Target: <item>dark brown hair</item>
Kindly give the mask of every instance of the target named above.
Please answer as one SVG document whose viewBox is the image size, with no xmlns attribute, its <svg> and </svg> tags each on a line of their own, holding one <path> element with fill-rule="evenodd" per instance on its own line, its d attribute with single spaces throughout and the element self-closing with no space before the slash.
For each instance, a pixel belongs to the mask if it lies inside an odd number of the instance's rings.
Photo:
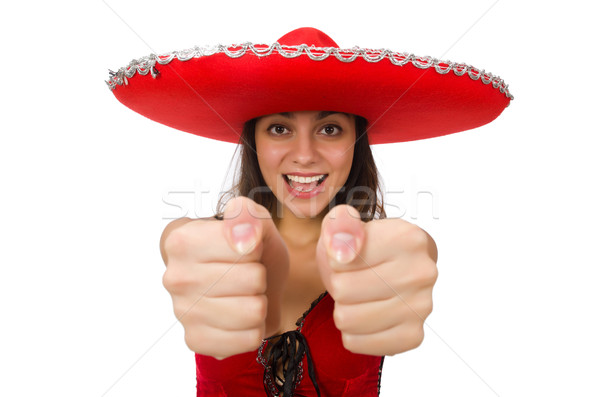
<svg viewBox="0 0 600 397">
<path fill-rule="evenodd" d="M 346 182 L 329 204 L 329 209 L 340 204 L 348 204 L 357 209 L 363 221 L 369 221 L 373 219 L 382 219 L 386 217 L 383 202 L 383 197 L 379 180 L 379 176 L 368 141 L 367 132 L 367 121 L 363 117 L 355 116 L 356 136 L 352 166 Z M 256 118 L 244 123 L 242 134 L 240 138 L 240 164 L 236 171 L 232 188 L 221 194 L 217 204 L 217 219 L 222 219 L 224 209 L 226 204 L 231 198 L 239 196 L 251 197 L 254 201 L 268 209 L 274 218 L 276 214 L 277 206 L 277 199 L 269 189 L 256 189 L 266 185 L 259 167 L 256 151 L 255 136 Z"/>
</svg>

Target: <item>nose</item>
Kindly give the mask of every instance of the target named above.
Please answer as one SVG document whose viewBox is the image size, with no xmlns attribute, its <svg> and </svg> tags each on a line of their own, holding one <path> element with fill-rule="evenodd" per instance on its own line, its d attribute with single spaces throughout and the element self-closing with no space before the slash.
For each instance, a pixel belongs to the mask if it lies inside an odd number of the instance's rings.
<svg viewBox="0 0 600 397">
<path fill-rule="evenodd" d="M 292 159 L 295 164 L 302 165 L 310 165 L 316 162 L 318 155 L 317 147 L 317 143 L 314 139 L 311 133 L 306 131 L 299 131 L 295 139 L 292 144 L 291 155 L 292 153 Z"/>
</svg>

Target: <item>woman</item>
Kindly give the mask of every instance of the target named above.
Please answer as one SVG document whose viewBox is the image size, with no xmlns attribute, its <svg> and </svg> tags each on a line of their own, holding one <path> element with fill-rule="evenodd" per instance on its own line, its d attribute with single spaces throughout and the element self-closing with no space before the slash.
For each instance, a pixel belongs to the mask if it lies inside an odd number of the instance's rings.
<svg viewBox="0 0 600 397">
<path fill-rule="evenodd" d="M 163 283 L 172 296 L 175 312 L 185 329 L 187 345 L 196 353 L 198 395 L 223 396 L 283 395 L 377 396 L 383 358 L 417 347 L 423 339 L 423 325 L 432 308 L 432 289 L 437 276 L 435 243 L 423 230 L 400 219 L 386 219 L 382 202 L 378 201 L 379 184 L 369 144 L 426 138 L 466 129 L 492 121 L 512 99 L 502 81 L 488 74 L 476 78 L 493 85 L 485 90 L 463 79 L 445 78 L 447 72 L 475 74 L 480 72 L 467 66 L 425 61 L 438 72 L 419 76 L 420 60 L 411 60 L 413 67 L 402 69 L 403 79 L 396 80 L 398 68 L 406 65 L 399 54 L 350 50 L 344 52 L 324 33 L 304 27 L 282 37 L 276 46 L 235 46 L 208 54 L 157 57 L 133 64 L 113 75 L 112 88 L 128 83 L 128 89 L 115 89 L 115 95 L 128 106 L 160 122 L 186 131 L 233 142 L 241 121 L 245 121 L 239 141 L 242 148 L 242 163 L 237 184 L 219 203 L 223 210 L 213 219 L 178 219 L 167 226 L 161 238 L 161 252 L 167 267 Z M 131 78 L 137 73 L 152 74 L 156 81 Z M 373 70 L 371 64 L 387 57 L 391 62 Z M 240 64 L 232 61 L 252 52 L 255 56 Z M 348 85 L 367 81 L 365 90 Z M 163 107 L 148 98 L 159 94 Z M 403 126 L 399 135 L 392 126 Z M 157 69 L 162 62 L 170 68 Z M 360 53 L 365 62 L 355 61 Z M 232 103 L 230 94 L 240 97 Z"/>
</svg>

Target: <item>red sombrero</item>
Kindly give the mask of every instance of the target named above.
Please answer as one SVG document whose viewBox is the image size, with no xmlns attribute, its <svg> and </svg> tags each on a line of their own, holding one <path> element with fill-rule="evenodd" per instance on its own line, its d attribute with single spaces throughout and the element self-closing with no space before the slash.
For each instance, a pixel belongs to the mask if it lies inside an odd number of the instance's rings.
<svg viewBox="0 0 600 397">
<path fill-rule="evenodd" d="M 374 144 L 416 140 L 449 134 L 478 127 L 494 120 L 509 104 L 512 97 L 504 81 L 498 77 L 468 65 L 388 51 L 357 48 L 340 49 L 330 37 L 315 28 L 300 28 L 285 35 L 272 45 L 250 44 L 196 48 L 162 55 L 153 55 L 133 61 L 126 67 L 112 73 L 107 83 L 119 101 L 133 110 L 155 121 L 183 131 L 222 141 L 238 142 L 243 123 L 253 118 L 273 113 L 310 110 L 339 111 L 364 116 L 369 122 L 369 143 Z"/>
</svg>

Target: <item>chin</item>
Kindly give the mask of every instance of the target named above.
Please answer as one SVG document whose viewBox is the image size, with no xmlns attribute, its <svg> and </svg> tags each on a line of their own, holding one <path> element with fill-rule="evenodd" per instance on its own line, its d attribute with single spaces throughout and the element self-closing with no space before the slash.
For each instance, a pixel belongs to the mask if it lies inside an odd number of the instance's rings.
<svg viewBox="0 0 600 397">
<path fill-rule="evenodd" d="M 328 213 L 329 209 L 328 206 L 329 202 L 325 203 L 315 200 L 315 201 L 296 203 L 296 200 L 293 200 L 288 203 L 284 204 L 278 201 L 278 205 L 285 208 L 286 212 L 290 212 L 298 218 L 321 218 Z M 278 210 L 278 214 L 282 214 L 284 213 Z"/>
</svg>

